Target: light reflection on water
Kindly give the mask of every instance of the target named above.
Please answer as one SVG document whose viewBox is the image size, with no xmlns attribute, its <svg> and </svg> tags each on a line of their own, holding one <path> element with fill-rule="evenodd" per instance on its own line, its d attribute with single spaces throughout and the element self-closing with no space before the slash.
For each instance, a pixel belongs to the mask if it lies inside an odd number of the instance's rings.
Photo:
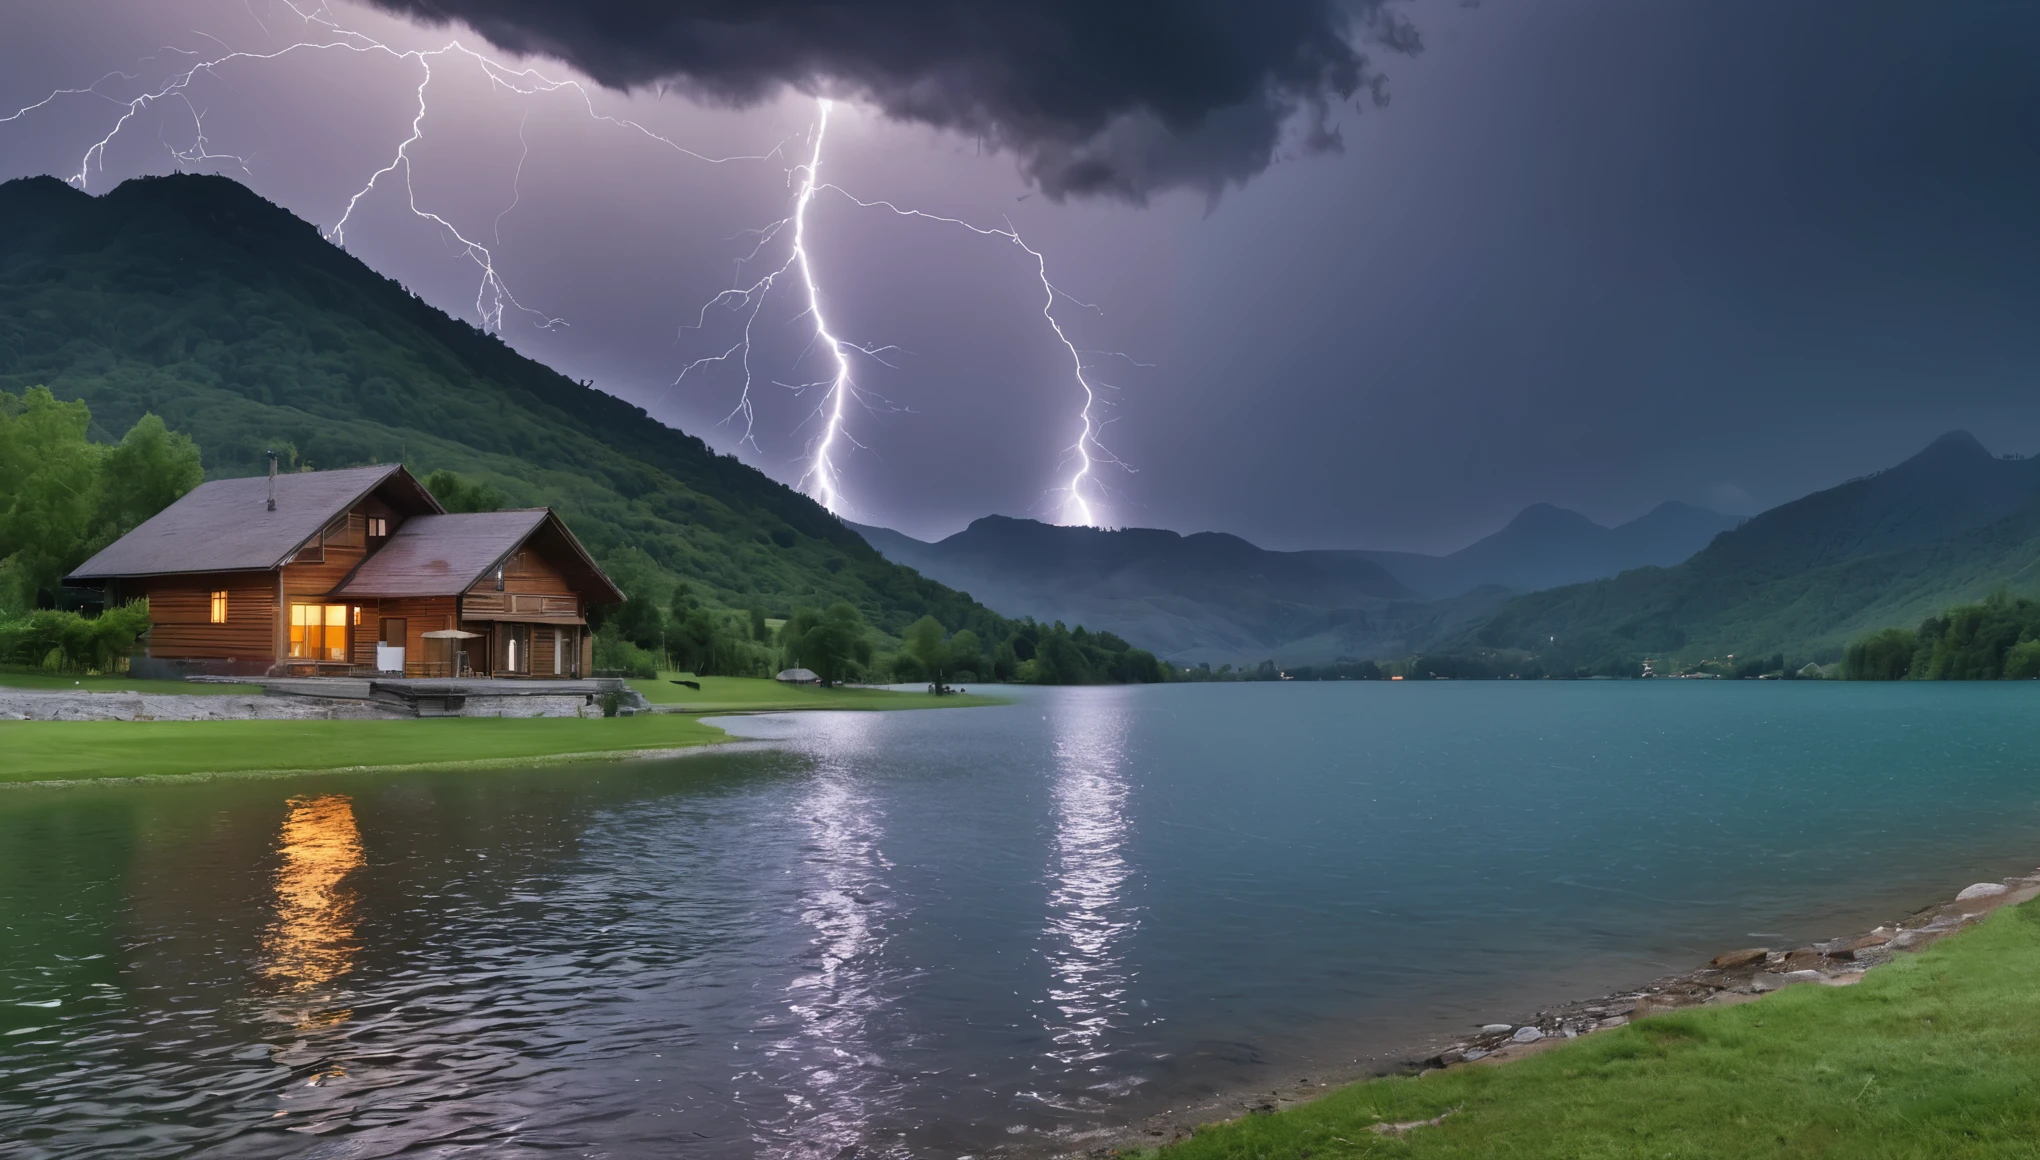
<svg viewBox="0 0 2040 1160">
<path fill-rule="evenodd" d="M 1139 923 L 1135 912 L 1121 897 L 1131 875 L 1125 848 L 1129 825 L 1125 813 L 1129 789 L 1123 769 L 1127 722 L 1117 696 L 1091 697 L 1060 716 L 1054 748 L 1056 768 L 1052 785 L 1056 824 L 1049 869 L 1049 908 L 1041 945 L 1055 979 L 1049 993 L 1051 1017 L 1047 1022 L 1053 1045 L 1047 1054 L 1063 1067 L 1095 1076 L 1080 1101 L 1084 1110 L 1096 1110 L 1137 1081 L 1096 1065 L 1111 1054 L 1105 1049 L 1108 1034 L 1128 1021 L 1127 992 L 1132 974 L 1124 958 L 1123 945 Z"/>
<path fill-rule="evenodd" d="M 887 1063 L 874 1041 L 873 1024 L 898 998 L 887 992 L 883 963 L 886 946 L 884 880 L 891 867 L 882 850 L 885 837 L 880 810 L 842 758 L 866 750 L 853 734 L 863 719 L 852 717 L 838 728 L 839 755 L 824 761 L 805 793 L 792 804 L 794 817 L 806 834 L 794 872 L 803 879 L 798 915 L 811 938 L 785 991 L 790 1030 L 765 1051 L 766 1062 L 783 1086 L 786 1114 L 759 1124 L 759 1141 L 766 1154 L 803 1160 L 836 1156 L 866 1139 L 871 1120 L 889 1102 Z"/>
<path fill-rule="evenodd" d="M 353 896 L 344 888 L 345 877 L 365 864 L 351 799 L 338 793 L 318 797 L 294 799 L 283 823 L 280 844 L 282 863 L 275 878 L 276 918 L 264 941 L 269 958 L 263 973 L 294 991 L 307 991 L 350 972 L 358 953 Z"/>
<path fill-rule="evenodd" d="M 1012 708 L 745 718 L 729 726 L 782 747 L 646 763 L 0 792 L 0 1153 L 8 1160 L 438 1156 L 839 1160 L 1083 1152 L 1109 1127 L 1228 1092 L 1325 1077 L 1363 1055 L 1696 963 L 1758 930 L 1811 939 L 1867 927 L 1969 882 L 2028 870 L 2040 839 L 2040 688 L 1641 683 L 1021 690 Z"/>
</svg>

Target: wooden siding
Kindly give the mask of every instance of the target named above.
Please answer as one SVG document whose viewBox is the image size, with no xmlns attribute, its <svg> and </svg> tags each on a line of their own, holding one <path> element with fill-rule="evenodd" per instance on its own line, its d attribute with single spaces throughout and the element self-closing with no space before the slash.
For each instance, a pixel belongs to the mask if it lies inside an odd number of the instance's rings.
<svg viewBox="0 0 2040 1160">
<path fill-rule="evenodd" d="M 147 646 L 150 657 L 169 659 L 274 659 L 278 613 L 273 576 L 265 571 L 136 578 L 122 583 L 123 593 L 149 598 L 151 626 Z M 226 623 L 211 624 L 211 593 L 223 590 L 228 593 Z"/>
<path fill-rule="evenodd" d="M 420 597 L 369 601 L 362 604 L 362 624 L 355 637 L 353 655 L 356 665 L 372 668 L 375 662 L 375 646 L 381 635 L 381 619 L 400 619 L 406 620 L 404 641 L 406 676 L 445 676 L 449 673 L 430 671 L 427 666 L 437 653 L 430 653 L 422 633 L 457 627 L 457 597 L 441 597 Z"/>
</svg>

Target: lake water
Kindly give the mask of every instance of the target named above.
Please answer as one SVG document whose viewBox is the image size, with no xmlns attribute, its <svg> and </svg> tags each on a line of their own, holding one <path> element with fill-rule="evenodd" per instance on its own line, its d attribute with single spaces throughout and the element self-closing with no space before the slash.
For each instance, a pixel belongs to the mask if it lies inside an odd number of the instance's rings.
<svg viewBox="0 0 2040 1160">
<path fill-rule="evenodd" d="M 1041 1150 L 1229 1089 L 1296 1090 L 1481 1023 L 1642 980 L 1752 941 L 1783 945 L 1869 926 L 1973 882 L 2031 870 L 2040 851 L 2040 685 L 1596 682 L 1291 684 L 1023 690 L 1008 708 L 757 717 L 727 723 L 778 746 L 664 761 L 505 771 L 0 790 L 0 1150 L 10 1156 L 933 1156 Z"/>
</svg>

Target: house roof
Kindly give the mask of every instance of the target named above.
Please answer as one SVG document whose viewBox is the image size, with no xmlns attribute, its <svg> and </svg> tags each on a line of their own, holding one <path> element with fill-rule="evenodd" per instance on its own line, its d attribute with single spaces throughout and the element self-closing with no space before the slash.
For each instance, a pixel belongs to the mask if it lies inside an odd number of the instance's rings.
<svg viewBox="0 0 2040 1160">
<path fill-rule="evenodd" d="M 332 594 L 337 600 L 458 595 L 467 592 L 517 549 L 535 537 L 545 541 L 562 564 L 579 573 L 590 599 L 597 603 L 621 602 L 622 596 L 550 508 L 416 516 L 404 522 L 386 544 L 368 558 Z"/>
<path fill-rule="evenodd" d="M 280 566 L 338 516 L 379 487 L 389 484 L 406 493 L 414 509 L 437 513 L 442 508 L 401 465 L 378 465 L 351 469 L 280 474 L 275 478 L 277 508 L 268 511 L 269 479 L 264 476 L 209 481 L 200 485 L 74 570 L 66 580 L 90 580 L 160 574 L 266 570 Z"/>
</svg>

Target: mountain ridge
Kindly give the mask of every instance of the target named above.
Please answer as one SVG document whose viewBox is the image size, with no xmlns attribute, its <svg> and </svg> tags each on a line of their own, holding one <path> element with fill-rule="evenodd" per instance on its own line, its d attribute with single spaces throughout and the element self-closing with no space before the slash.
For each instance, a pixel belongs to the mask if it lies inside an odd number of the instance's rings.
<svg viewBox="0 0 2040 1160">
<path fill-rule="evenodd" d="M 886 561 L 814 501 L 619 399 L 578 383 L 432 307 L 320 236 L 316 228 L 225 177 L 180 175 L 130 180 L 96 197 L 44 176 L 0 183 L 0 389 L 46 385 L 61 398 L 86 400 L 102 441 L 150 410 L 199 441 L 209 477 L 256 474 L 265 448 L 283 448 L 288 468 L 406 460 L 422 471 L 446 467 L 495 486 L 512 506 L 556 505 L 620 583 L 663 603 L 677 581 L 725 608 L 757 603 L 782 613 L 794 606 L 848 599 L 889 632 L 930 613 L 952 628 L 989 626 L 1001 619 L 940 585 Z"/>
</svg>

